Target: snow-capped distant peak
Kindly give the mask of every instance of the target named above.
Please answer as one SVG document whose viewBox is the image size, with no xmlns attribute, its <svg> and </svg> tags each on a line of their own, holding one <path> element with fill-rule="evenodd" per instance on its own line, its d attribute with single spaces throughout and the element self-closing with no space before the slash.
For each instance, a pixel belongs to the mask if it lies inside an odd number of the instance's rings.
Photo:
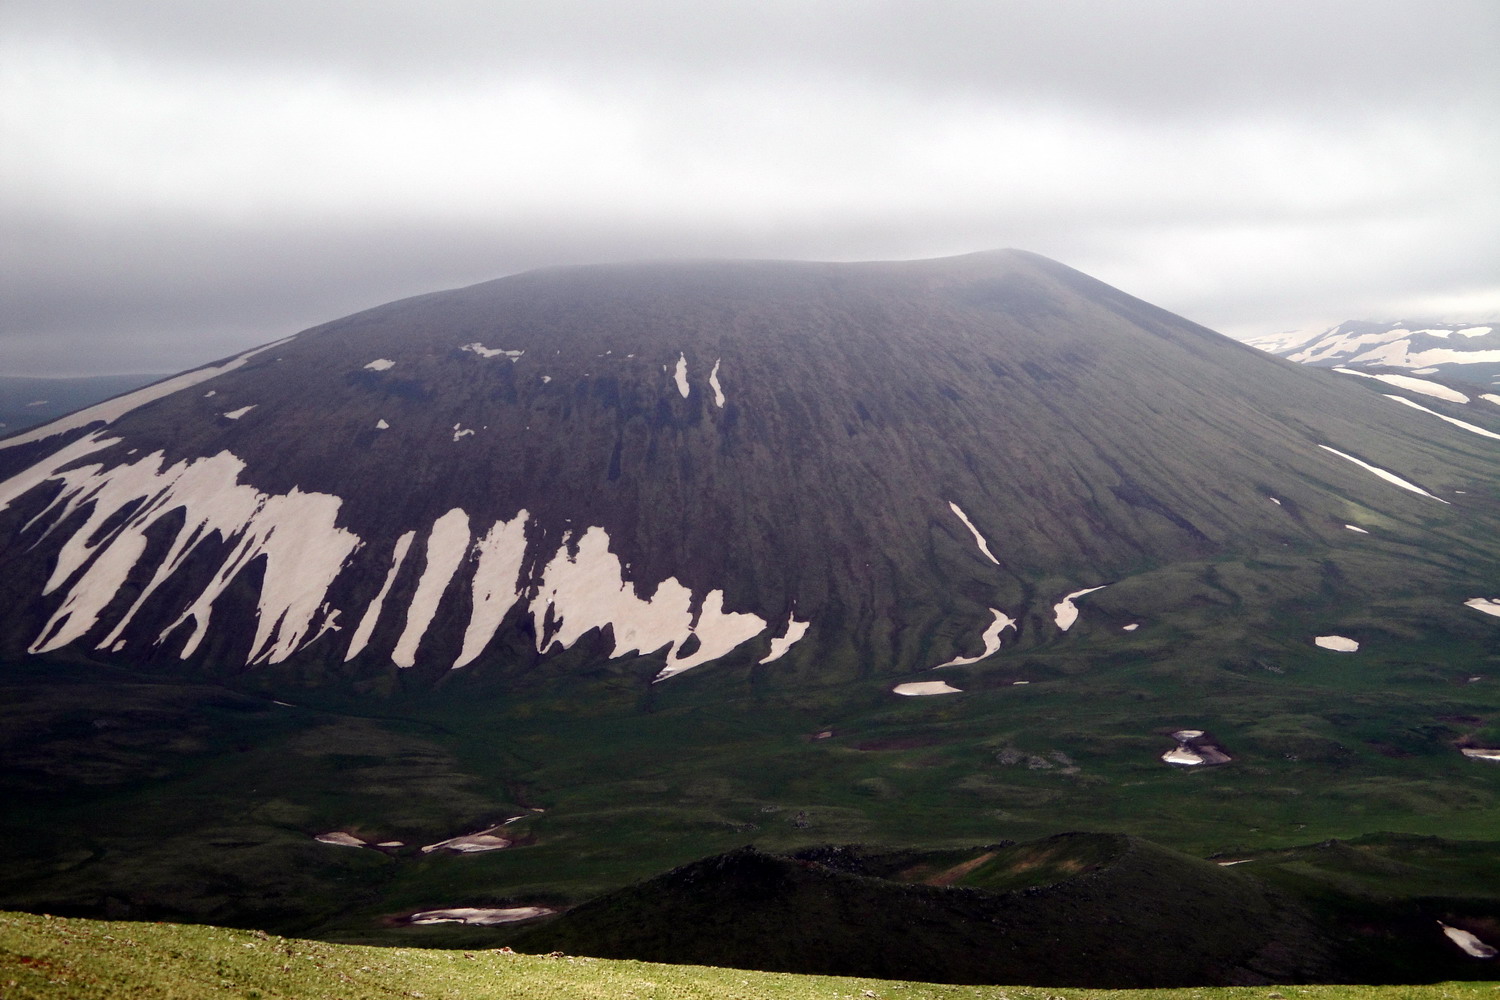
<svg viewBox="0 0 1500 1000">
<path fill-rule="evenodd" d="M 1383 369 L 1403 369 L 1427 375 L 1437 374 L 1463 382 L 1483 385 L 1500 373 L 1500 333 L 1494 325 L 1459 322 L 1403 321 L 1389 322 L 1348 321 L 1315 334 L 1301 332 L 1271 335 L 1246 341 L 1257 348 L 1300 363 L 1323 367 Z"/>
</svg>

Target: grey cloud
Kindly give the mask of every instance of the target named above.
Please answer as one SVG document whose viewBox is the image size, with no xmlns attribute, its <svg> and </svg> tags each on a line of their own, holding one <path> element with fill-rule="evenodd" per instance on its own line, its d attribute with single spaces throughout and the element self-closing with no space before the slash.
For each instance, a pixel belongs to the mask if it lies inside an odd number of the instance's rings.
<svg viewBox="0 0 1500 1000">
<path fill-rule="evenodd" d="M 12 0 L 1 8 L 0 189 L 0 369 L 9 373 L 147 370 L 198 364 L 383 301 L 554 263 L 669 257 L 911 258 L 1011 246 L 1042 252 L 1208 325 L 1239 331 L 1368 316 L 1443 297 L 1499 304 L 1500 210 L 1492 169 L 1500 148 L 1500 6 L 1489 2 L 1052 2 L 869 0 L 597 3 L 339 2 L 312 4 Z M 544 97 L 528 105 L 515 94 L 530 84 Z"/>
<path fill-rule="evenodd" d="M 1213 3 L 1176 0 L 1005 2 L 998 0 L 760 0 L 699 4 L 680 0 L 509 2 L 358 0 L 312 4 L 272 3 L 204 4 L 195 0 L 167 0 L 147 7 L 104 0 L 12 0 L 2 17 L 11 34 L 84 38 L 166 60 L 191 59 L 218 66 L 277 67 L 310 74 L 349 73 L 400 88 L 483 77 L 565 74 L 618 86 L 634 78 L 797 76 L 814 85 L 833 76 L 888 87 L 971 92 L 994 100 L 1081 102 L 1161 114 L 1243 107 L 1314 113 L 1434 99 L 1495 105 L 1499 73 L 1492 46 L 1500 30 L 1500 8 L 1486 0 L 1421 4 L 1403 0 L 1229 0 Z"/>
</svg>

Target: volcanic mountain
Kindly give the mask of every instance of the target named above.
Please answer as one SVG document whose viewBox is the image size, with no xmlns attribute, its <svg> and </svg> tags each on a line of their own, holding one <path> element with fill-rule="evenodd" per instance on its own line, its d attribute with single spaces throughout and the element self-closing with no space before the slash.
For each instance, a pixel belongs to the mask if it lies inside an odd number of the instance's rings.
<svg viewBox="0 0 1500 1000">
<path fill-rule="evenodd" d="M 695 669 L 823 683 L 969 666 L 1003 649 L 1055 648 L 1079 619 L 1121 628 L 1193 612 L 1228 590 L 1210 573 L 1187 587 L 1171 570 L 1229 560 L 1279 582 L 1241 589 L 1264 599 L 1235 611 L 1276 616 L 1315 598 L 1362 601 L 1443 592 L 1457 617 L 1500 565 L 1500 444 L 1386 400 L 1356 381 L 1274 359 L 1035 254 L 1003 250 L 938 260 L 875 263 L 697 262 L 551 268 L 378 306 L 0 440 L 0 654 L 244 673 L 369 685 L 479 674 L 517 683 L 538 672 L 610 668 L 647 684 Z M 951 669 L 910 691 L 953 690 Z"/>
</svg>

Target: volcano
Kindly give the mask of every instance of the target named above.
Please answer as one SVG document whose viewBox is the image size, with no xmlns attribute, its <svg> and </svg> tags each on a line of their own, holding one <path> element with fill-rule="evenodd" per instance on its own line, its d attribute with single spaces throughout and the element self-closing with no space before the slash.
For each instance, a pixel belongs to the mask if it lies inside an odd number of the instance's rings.
<svg viewBox="0 0 1500 1000">
<path fill-rule="evenodd" d="M 1167 568 L 1233 558 L 1273 576 L 1263 557 L 1302 558 L 1322 575 L 1259 589 L 1264 615 L 1332 589 L 1352 601 L 1446 587 L 1457 615 L 1500 565 L 1500 446 L 1382 398 L 1354 381 L 1270 357 L 1030 252 L 999 251 L 935 260 L 867 263 L 705 262 L 562 267 L 380 305 L 0 440 L 0 593 L 10 610 L 0 628 L 0 654 L 355 683 L 437 683 L 460 673 L 517 682 L 548 670 L 614 669 L 649 684 L 691 671 L 816 683 L 944 670 L 944 681 L 1005 651 L 1056 647 L 1095 627 L 1125 628 L 1201 605 L 1204 593 L 1163 586 Z M 1371 576 L 1339 570 L 1339 554 L 1362 547 Z"/>
</svg>

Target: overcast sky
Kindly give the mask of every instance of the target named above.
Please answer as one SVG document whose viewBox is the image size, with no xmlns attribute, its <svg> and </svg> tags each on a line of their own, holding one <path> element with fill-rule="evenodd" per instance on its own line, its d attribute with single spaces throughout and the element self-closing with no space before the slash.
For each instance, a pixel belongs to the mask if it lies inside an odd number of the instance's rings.
<svg viewBox="0 0 1500 1000">
<path fill-rule="evenodd" d="M 1500 2 L 1077 0 L 525 0 L 240 0 L 232 5 L 191 0 L 3 0 L 0 16 L 0 375 L 179 370 L 395 298 L 555 263 L 686 256 L 901 259 L 1013 246 L 1043 253 L 1213 328 L 1244 337 L 1359 318 L 1496 318 L 1500 306 Z"/>
</svg>

